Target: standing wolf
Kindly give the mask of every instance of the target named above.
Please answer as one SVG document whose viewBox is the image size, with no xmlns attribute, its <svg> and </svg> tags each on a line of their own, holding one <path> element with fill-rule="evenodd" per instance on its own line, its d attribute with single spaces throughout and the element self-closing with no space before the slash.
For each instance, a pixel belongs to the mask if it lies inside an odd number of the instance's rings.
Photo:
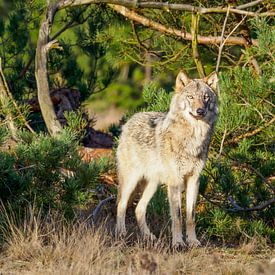
<svg viewBox="0 0 275 275">
<path fill-rule="evenodd" d="M 182 70 L 178 75 L 176 80 L 175 93 L 172 99 L 168 113 L 150 112 L 137 113 L 124 125 L 117 151 L 118 172 L 120 185 L 117 212 L 117 225 L 116 230 L 117 234 L 122 235 L 126 233 L 125 222 L 125 215 L 129 199 L 140 181 L 144 181 L 146 185 L 135 211 L 137 221 L 141 231 L 145 237 L 155 238 L 148 228 L 146 221 L 146 207 L 156 191 L 159 184 L 167 184 L 168 195 L 172 220 L 172 243 L 175 248 L 185 245 L 182 238 L 182 216 L 181 211 L 182 191 L 186 189 L 186 229 L 187 243 L 191 246 L 197 246 L 201 243 L 197 239 L 195 231 L 195 209 L 199 186 L 199 177 L 206 161 L 210 140 L 218 113 L 216 94 L 212 91 L 216 88 L 217 80 L 217 75 L 213 74 L 203 80 L 199 79 L 191 80 Z"/>
</svg>

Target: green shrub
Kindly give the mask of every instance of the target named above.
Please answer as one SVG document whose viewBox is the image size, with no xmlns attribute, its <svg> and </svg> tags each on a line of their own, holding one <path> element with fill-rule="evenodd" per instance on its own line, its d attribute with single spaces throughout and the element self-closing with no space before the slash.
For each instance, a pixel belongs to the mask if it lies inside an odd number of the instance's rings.
<svg viewBox="0 0 275 275">
<path fill-rule="evenodd" d="M 34 202 L 46 213 L 49 209 L 63 213 L 68 217 L 72 217 L 74 213 L 75 207 L 91 202 L 96 193 L 91 191 L 96 189 L 96 186 L 100 183 L 99 176 L 102 172 L 108 170 L 112 164 L 108 161 L 102 161 L 87 163 L 83 163 L 77 152 L 77 142 L 75 136 L 72 132 L 64 130 L 62 134 L 56 138 L 50 137 L 43 134 L 35 135 L 29 135 L 23 134 L 24 138 L 13 151 L 0 152 L 1 161 L 0 166 L 0 186 L 1 200 L 5 203 L 10 203 L 14 208 L 19 208 L 28 203 Z"/>
</svg>

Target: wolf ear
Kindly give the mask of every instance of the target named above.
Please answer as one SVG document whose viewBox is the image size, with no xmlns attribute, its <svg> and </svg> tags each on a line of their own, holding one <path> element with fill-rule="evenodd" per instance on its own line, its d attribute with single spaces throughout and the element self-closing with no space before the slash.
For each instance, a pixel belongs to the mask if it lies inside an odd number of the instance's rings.
<svg viewBox="0 0 275 275">
<path fill-rule="evenodd" d="M 206 83 L 214 90 L 216 90 L 218 81 L 218 76 L 216 72 L 214 72 L 212 73 L 203 79 L 205 83 Z"/>
<path fill-rule="evenodd" d="M 184 71 L 180 71 L 177 76 L 176 81 L 176 85 L 175 90 L 176 94 L 177 92 L 181 92 L 182 90 L 191 80 Z"/>
</svg>

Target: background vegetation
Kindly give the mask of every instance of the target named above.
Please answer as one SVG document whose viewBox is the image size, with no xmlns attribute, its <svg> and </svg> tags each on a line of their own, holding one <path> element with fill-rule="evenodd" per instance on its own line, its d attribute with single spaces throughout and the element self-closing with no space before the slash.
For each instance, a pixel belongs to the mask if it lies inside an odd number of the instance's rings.
<svg viewBox="0 0 275 275">
<path fill-rule="evenodd" d="M 227 11 L 229 5 L 240 7 L 248 1 L 194 1 L 195 5 L 208 8 L 218 6 L 224 8 L 225 12 L 195 14 L 189 11 L 162 9 L 128 9 L 133 13 L 167 28 L 193 34 L 191 41 L 167 32 L 144 26 L 143 21 L 132 20 L 120 14 L 118 6 L 95 4 L 67 8 L 57 11 L 52 28 L 51 39 L 58 39 L 59 44 L 52 48 L 48 57 L 48 77 L 50 89 L 57 90 L 61 88 L 74 89 L 80 92 L 80 107 L 70 113 L 64 113 L 62 131 L 56 136 L 50 136 L 40 112 L 34 112 L 30 100 L 37 96 L 37 86 L 35 76 L 35 57 L 39 28 L 47 7 L 45 1 L 39 0 L 17 1 L 0 1 L 0 54 L 4 79 L 9 91 L 0 85 L 0 192 L 2 207 L 0 214 L 0 229 L 1 243 L 9 247 L 5 255 L 11 258 L 11 244 L 23 245 L 32 239 L 38 245 L 33 260 L 45 252 L 43 246 L 46 240 L 34 235 L 33 216 L 38 217 L 40 223 L 48 226 L 45 235 L 50 234 L 53 224 L 48 220 L 63 221 L 54 238 L 61 241 L 62 248 L 70 246 L 61 235 L 65 227 L 74 236 L 70 242 L 81 242 L 88 236 L 79 234 L 71 224 L 87 218 L 100 201 L 110 198 L 99 215 L 103 218 L 108 215 L 109 228 L 113 228 L 116 188 L 115 163 L 113 155 L 86 163 L 79 152 L 93 124 L 83 112 L 84 107 L 98 112 L 112 107 L 122 109 L 126 115 L 120 124 L 111 126 L 107 133 L 112 136 L 115 145 L 120 132 L 121 124 L 136 111 L 167 111 L 173 91 L 175 77 L 180 68 L 186 70 L 192 78 L 217 70 L 218 56 L 222 58 L 218 67 L 220 80 L 219 97 L 219 118 L 211 145 L 208 161 L 201 177 L 201 181 L 197 223 L 200 237 L 206 242 L 220 243 L 231 245 L 255 240 L 253 248 L 248 249 L 247 256 L 254 249 L 271 248 L 275 240 L 275 195 L 274 174 L 275 169 L 274 118 L 274 72 L 275 34 L 272 2 L 264 1 L 238 10 L 267 15 L 251 16 Z M 148 216 L 153 230 L 165 236 L 169 214 L 165 189 L 160 189 L 151 202 Z M 149 263 L 145 269 L 150 273 L 150 266 L 161 265 L 163 248 L 158 247 L 154 256 L 144 253 L 147 248 L 139 246 L 132 251 L 131 267 L 137 273 L 144 268 L 143 255 Z M 196 31 L 203 37 L 226 37 L 245 38 L 246 44 L 232 44 L 212 43 L 204 44 L 195 35 Z M 99 236 L 91 239 L 104 247 L 112 246 L 110 253 L 119 253 L 126 248 Z M 25 259 L 26 248 L 20 247 L 22 253 L 16 259 Z M 200 21 L 194 29 L 194 15 Z M 121 271 L 126 268 L 123 264 L 116 266 Z M 96 254 L 95 259 L 103 253 L 104 249 Z M 53 239 L 51 245 L 58 247 L 57 243 Z M 80 272 L 82 266 L 77 266 L 75 270 Z M 28 231 L 23 224 L 30 224 Z M 79 254 L 72 252 L 72 259 Z M 157 271 L 166 272 L 158 266 Z M 56 114 L 61 110 L 55 106 Z"/>
</svg>

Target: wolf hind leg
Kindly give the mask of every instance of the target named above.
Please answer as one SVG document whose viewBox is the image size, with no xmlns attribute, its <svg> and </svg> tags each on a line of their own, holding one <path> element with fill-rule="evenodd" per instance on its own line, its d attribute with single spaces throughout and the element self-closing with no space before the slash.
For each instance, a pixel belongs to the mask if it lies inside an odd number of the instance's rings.
<svg viewBox="0 0 275 275">
<path fill-rule="evenodd" d="M 117 218 L 116 231 L 116 235 L 121 236 L 126 235 L 125 219 L 128 202 L 131 195 L 135 189 L 138 183 L 139 179 L 138 175 L 134 173 L 127 173 L 127 176 L 123 175 L 124 176 L 120 175 L 119 177 L 120 191 L 119 198 L 117 208 Z"/>
<path fill-rule="evenodd" d="M 144 237 L 153 240 L 157 238 L 151 233 L 149 228 L 146 222 L 146 212 L 148 204 L 155 193 L 157 189 L 158 185 L 158 182 L 154 181 L 148 181 L 148 183 L 145 188 L 141 198 L 135 210 L 136 218 L 140 229 Z"/>
</svg>

